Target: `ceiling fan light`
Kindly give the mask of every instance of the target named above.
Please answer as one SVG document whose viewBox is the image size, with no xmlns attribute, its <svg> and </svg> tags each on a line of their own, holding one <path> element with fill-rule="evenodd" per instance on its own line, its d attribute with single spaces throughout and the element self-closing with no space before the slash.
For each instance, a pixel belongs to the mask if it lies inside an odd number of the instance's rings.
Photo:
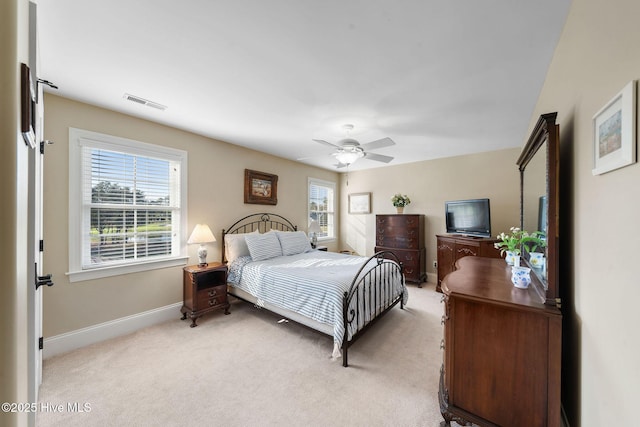
<svg viewBox="0 0 640 427">
<path fill-rule="evenodd" d="M 343 151 L 334 154 L 339 163 L 343 164 L 348 165 L 353 163 L 364 156 L 364 153 L 361 151 L 357 151 L 353 152 L 349 151 Z"/>
</svg>

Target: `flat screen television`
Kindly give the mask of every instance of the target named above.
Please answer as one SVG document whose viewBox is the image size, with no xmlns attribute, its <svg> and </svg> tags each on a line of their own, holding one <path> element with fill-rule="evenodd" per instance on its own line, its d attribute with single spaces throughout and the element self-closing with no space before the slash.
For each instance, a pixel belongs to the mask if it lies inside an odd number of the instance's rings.
<svg viewBox="0 0 640 427">
<path fill-rule="evenodd" d="M 445 209 L 446 229 L 447 233 L 481 237 L 491 237 L 490 203 L 488 198 L 476 199 L 450 201 L 445 202 Z"/>
</svg>

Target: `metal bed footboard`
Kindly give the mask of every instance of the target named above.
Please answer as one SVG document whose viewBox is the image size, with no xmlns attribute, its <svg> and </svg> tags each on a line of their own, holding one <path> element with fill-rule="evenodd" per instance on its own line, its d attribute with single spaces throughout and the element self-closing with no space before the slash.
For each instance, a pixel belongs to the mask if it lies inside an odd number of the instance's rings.
<svg viewBox="0 0 640 427">
<path fill-rule="evenodd" d="M 405 289 L 402 263 L 392 251 L 381 251 L 373 255 L 360 269 L 354 278 L 349 291 L 344 293 L 343 302 L 344 335 L 342 343 L 342 350 L 343 366 L 348 367 L 348 348 L 371 326 L 399 302 L 404 309 L 404 295 Z"/>
</svg>

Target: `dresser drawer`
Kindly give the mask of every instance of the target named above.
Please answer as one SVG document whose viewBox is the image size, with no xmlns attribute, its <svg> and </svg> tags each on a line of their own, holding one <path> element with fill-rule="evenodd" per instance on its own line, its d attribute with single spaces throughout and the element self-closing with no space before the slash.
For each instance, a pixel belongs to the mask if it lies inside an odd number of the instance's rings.
<svg viewBox="0 0 640 427">
<path fill-rule="evenodd" d="M 420 215 L 410 215 L 405 214 L 401 215 L 379 215 L 377 218 L 377 226 L 395 227 L 402 228 L 412 227 L 416 227 L 416 228 L 420 226 Z"/>
<path fill-rule="evenodd" d="M 420 241 L 417 234 L 413 237 L 409 235 L 386 235 L 378 233 L 376 240 L 376 245 L 382 247 L 404 249 L 420 249 Z"/>
<path fill-rule="evenodd" d="M 402 264 L 406 281 L 410 282 L 419 283 L 423 282 L 424 270 L 424 258 L 422 250 L 402 250 L 392 249 L 391 251 L 396 255 L 398 259 Z M 383 250 L 390 250 L 387 248 L 375 247 L 376 252 Z"/>
</svg>

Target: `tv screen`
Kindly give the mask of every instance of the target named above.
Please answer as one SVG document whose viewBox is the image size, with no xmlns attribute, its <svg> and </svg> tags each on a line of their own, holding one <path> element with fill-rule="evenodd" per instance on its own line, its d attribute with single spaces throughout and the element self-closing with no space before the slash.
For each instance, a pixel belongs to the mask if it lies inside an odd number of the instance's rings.
<svg viewBox="0 0 640 427">
<path fill-rule="evenodd" d="M 490 206 L 489 199 L 478 199 L 449 201 L 445 202 L 445 216 L 447 233 L 458 234 L 482 237 L 491 237 L 491 231 Z"/>
</svg>

